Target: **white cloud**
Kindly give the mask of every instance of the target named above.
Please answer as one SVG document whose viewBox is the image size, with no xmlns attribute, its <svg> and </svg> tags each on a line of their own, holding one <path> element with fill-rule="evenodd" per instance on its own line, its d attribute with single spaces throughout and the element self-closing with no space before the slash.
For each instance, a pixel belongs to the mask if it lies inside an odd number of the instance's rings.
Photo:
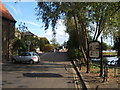
<svg viewBox="0 0 120 90">
<path fill-rule="evenodd" d="M 67 35 L 69 34 L 64 34 L 66 33 L 62 30 L 57 29 L 56 32 L 57 30 L 56 38 L 58 43 L 63 44 L 65 40 L 66 41 L 67 41 L 69 36 Z M 41 37 L 46 37 L 49 41 L 53 38 L 53 34 L 51 33 L 53 33 L 51 29 L 48 29 L 46 33 L 44 32 L 46 31 L 41 31 L 42 33 L 38 35 Z"/>
<path fill-rule="evenodd" d="M 57 23 L 56 36 L 57 42 L 61 44 L 63 44 L 65 40 L 66 41 L 67 41 L 69 37 L 70 36 L 66 33 L 65 32 L 66 28 L 64 24 L 63 25 L 63 20 L 58 20 Z M 45 30 L 44 33 L 41 34 L 40 37 L 46 37 L 49 41 L 53 38 L 53 34 L 52 29 L 48 29 L 46 33 L 45 34 Z"/>
<path fill-rule="evenodd" d="M 56 30 L 57 34 L 56 32 L 56 38 L 58 43 L 63 44 L 65 40 L 66 41 L 67 41 L 69 37 L 70 36 L 66 33 L 65 32 L 65 28 L 66 30 L 65 26 L 59 26 Z M 41 35 L 39 35 L 45 37 L 50 41 L 53 37 L 52 33 L 53 33 L 51 29 L 48 29 L 47 32 Z"/>
<path fill-rule="evenodd" d="M 15 6 L 15 7 L 9 3 L 6 3 L 7 6 L 11 8 L 16 15 L 22 15 L 22 12 L 20 8 L 16 3 Z"/>
<path fill-rule="evenodd" d="M 36 26 L 35 28 L 29 28 L 30 31 L 36 35 L 40 37 L 45 37 L 50 41 L 53 37 L 53 33 L 51 28 L 49 28 L 45 33 L 44 28 L 40 28 L 40 24 L 35 23 L 35 22 L 24 20 L 19 20 L 28 24 L 30 24 Z M 61 20 L 59 20 L 58 23 L 56 31 L 56 38 L 58 43 L 63 44 L 65 40 L 66 41 L 67 41 L 69 36 L 66 32 L 65 34 L 66 27 L 63 25 L 63 21 Z M 38 27 L 39 27 L 39 28 L 38 29 Z"/>
<path fill-rule="evenodd" d="M 63 26 L 64 26 L 64 20 L 63 19 L 59 19 L 57 22 L 58 25 Z"/>
<path fill-rule="evenodd" d="M 24 23 L 30 24 L 35 26 L 40 27 L 40 25 L 33 22 L 32 21 L 20 20 L 22 22 L 26 22 Z"/>
</svg>

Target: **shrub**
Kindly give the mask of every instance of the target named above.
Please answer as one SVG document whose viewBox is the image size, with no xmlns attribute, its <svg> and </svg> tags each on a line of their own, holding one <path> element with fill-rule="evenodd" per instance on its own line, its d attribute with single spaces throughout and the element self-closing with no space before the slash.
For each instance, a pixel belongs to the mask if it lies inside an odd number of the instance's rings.
<svg viewBox="0 0 120 90">
<path fill-rule="evenodd" d="M 68 53 L 69 57 L 72 59 L 78 59 L 82 58 L 82 53 L 77 49 L 70 49 Z"/>
</svg>

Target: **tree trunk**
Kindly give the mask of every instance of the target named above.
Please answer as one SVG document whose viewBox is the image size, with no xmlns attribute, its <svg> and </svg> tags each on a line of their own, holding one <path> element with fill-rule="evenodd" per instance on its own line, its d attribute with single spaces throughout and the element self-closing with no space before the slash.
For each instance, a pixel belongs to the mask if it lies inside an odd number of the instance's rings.
<svg viewBox="0 0 120 90">
<path fill-rule="evenodd" d="M 87 56 L 83 48 L 83 46 L 81 49 L 83 56 L 85 63 L 87 62 Z"/>
</svg>

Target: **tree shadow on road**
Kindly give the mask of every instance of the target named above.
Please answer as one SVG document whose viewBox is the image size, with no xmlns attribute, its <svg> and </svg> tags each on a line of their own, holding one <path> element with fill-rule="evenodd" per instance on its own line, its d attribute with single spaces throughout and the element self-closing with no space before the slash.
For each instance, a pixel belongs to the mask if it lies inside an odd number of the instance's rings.
<svg viewBox="0 0 120 90">
<path fill-rule="evenodd" d="M 28 77 L 40 77 L 47 78 L 45 77 L 52 78 L 58 77 L 56 78 L 64 77 L 62 75 L 54 73 L 23 73 L 23 76 Z"/>
</svg>

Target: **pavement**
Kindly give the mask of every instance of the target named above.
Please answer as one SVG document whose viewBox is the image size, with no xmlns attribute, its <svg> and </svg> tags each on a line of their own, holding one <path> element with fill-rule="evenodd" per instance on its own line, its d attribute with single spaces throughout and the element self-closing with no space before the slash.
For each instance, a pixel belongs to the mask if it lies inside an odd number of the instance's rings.
<svg viewBox="0 0 120 90">
<path fill-rule="evenodd" d="M 114 80 L 108 79 L 108 81 L 107 82 L 103 82 L 103 81 L 102 77 L 97 76 L 99 75 L 94 76 L 89 73 L 86 73 L 86 72 L 85 68 L 81 68 L 85 70 L 81 70 L 76 66 L 77 67 L 77 71 L 79 72 L 81 78 L 84 83 L 86 88 L 88 89 L 86 90 L 108 90 L 106 89 L 113 90 L 120 90 L 120 77 L 118 77 Z M 73 63 L 75 64 L 75 60 Z M 120 76 L 120 71 L 119 74 Z"/>
</svg>

